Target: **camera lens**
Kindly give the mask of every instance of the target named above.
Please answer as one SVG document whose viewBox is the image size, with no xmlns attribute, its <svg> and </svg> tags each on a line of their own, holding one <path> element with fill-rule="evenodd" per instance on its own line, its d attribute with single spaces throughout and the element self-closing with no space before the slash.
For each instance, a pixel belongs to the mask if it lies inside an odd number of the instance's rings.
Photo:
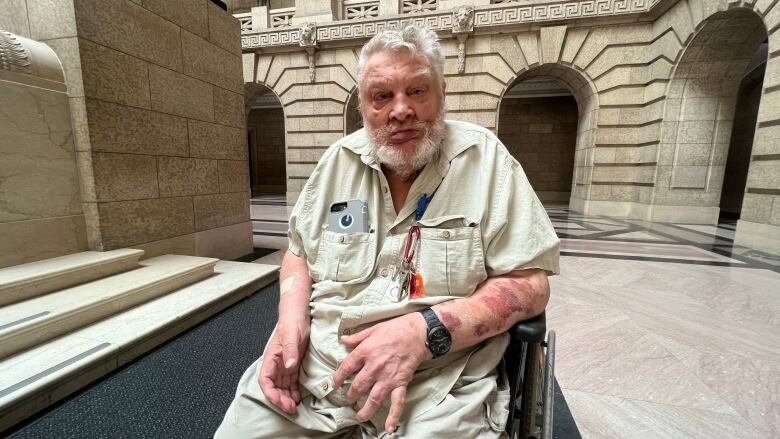
<svg viewBox="0 0 780 439">
<path fill-rule="evenodd" d="M 353 221 L 353 217 L 349 214 L 344 214 L 340 219 L 340 224 L 344 229 L 348 228 L 352 225 Z"/>
</svg>

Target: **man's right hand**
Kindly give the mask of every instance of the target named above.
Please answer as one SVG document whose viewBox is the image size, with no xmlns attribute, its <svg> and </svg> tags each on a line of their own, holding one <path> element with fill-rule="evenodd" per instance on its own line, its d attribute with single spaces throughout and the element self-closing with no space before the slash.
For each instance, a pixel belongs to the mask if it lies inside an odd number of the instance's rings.
<svg viewBox="0 0 780 439">
<path fill-rule="evenodd" d="M 301 359 L 308 346 L 310 326 L 308 320 L 294 323 L 289 323 L 280 318 L 276 333 L 269 341 L 265 351 L 263 361 L 258 379 L 261 389 L 268 400 L 286 413 L 295 414 L 297 405 L 301 399 L 298 384 L 298 375 L 300 367 Z"/>
</svg>

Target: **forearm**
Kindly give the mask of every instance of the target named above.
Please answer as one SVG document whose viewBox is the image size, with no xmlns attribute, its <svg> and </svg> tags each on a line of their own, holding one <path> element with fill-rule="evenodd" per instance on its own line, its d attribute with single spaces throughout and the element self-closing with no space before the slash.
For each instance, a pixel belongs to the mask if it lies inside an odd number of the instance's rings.
<svg viewBox="0 0 780 439">
<path fill-rule="evenodd" d="M 514 272 L 503 276 L 491 278 L 479 286 L 474 294 L 468 298 L 450 301 L 431 307 L 450 332 L 452 337 L 451 351 L 457 351 L 476 344 L 483 340 L 506 331 L 517 322 L 539 315 L 545 309 L 549 296 L 549 285 L 546 273 L 542 270 L 533 269 Z"/>
<path fill-rule="evenodd" d="M 305 257 L 299 257 L 287 250 L 283 260 L 280 272 L 280 289 L 279 312 L 279 319 L 304 319 L 308 321 L 310 316 L 309 305 L 312 288 L 312 280 L 308 270 L 307 262 Z"/>
</svg>

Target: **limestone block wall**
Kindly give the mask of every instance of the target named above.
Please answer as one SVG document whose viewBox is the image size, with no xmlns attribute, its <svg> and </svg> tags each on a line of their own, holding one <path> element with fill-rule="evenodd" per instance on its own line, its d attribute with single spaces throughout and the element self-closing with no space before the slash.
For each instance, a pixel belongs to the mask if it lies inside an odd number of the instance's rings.
<svg viewBox="0 0 780 439">
<path fill-rule="evenodd" d="M 780 134 L 780 68 L 778 38 L 780 7 L 773 0 L 675 0 L 626 2 L 603 0 L 595 11 L 587 8 L 584 1 L 570 0 L 571 7 L 560 8 L 560 2 L 539 0 L 531 6 L 521 2 L 476 6 L 473 31 L 469 31 L 464 45 L 453 32 L 454 11 L 434 11 L 416 15 L 413 19 L 437 31 L 446 54 L 447 118 L 467 120 L 496 131 L 503 96 L 514 84 L 538 75 L 555 76 L 567 85 L 577 102 L 579 116 L 569 207 L 580 213 L 669 222 L 715 223 L 718 209 L 739 81 L 760 40 L 768 38 L 769 56 L 737 240 L 755 248 L 780 249 Z M 259 31 L 244 36 L 244 81 L 263 83 L 281 96 L 284 107 L 288 156 L 288 197 L 293 201 L 323 150 L 343 134 L 347 97 L 354 86 L 356 53 L 362 43 L 382 26 L 396 26 L 409 17 L 387 16 L 352 22 L 318 22 L 312 67 L 307 52 L 300 47 L 298 28 Z"/>
<path fill-rule="evenodd" d="M 189 0 L 182 2 L 113 0 L 19 1 L 28 19 L 29 32 L 49 44 L 63 59 L 73 122 L 83 204 L 90 249 L 100 250 L 128 247 L 146 248 L 148 256 L 163 253 L 195 254 L 231 259 L 251 252 L 246 127 L 240 57 L 240 29 L 238 21 L 208 0 Z"/>
<path fill-rule="evenodd" d="M 79 184 L 65 81 L 61 65 L 55 53 L 46 45 L 3 30 L 0 23 L 0 268 L 86 250 L 87 246 L 85 223 L 80 201 Z"/>
</svg>

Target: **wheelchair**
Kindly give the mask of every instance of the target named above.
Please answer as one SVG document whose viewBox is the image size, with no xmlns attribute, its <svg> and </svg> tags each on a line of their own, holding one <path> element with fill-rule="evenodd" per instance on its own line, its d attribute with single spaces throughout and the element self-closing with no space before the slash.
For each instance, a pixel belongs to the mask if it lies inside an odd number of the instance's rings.
<svg viewBox="0 0 780 439">
<path fill-rule="evenodd" d="M 507 373 L 510 386 L 510 402 L 509 413 L 505 430 L 510 439 L 552 439 L 554 392 L 555 332 L 546 330 L 546 316 L 544 312 L 536 317 L 517 323 L 509 330 L 510 342 L 504 354 L 504 372 Z"/>
</svg>

